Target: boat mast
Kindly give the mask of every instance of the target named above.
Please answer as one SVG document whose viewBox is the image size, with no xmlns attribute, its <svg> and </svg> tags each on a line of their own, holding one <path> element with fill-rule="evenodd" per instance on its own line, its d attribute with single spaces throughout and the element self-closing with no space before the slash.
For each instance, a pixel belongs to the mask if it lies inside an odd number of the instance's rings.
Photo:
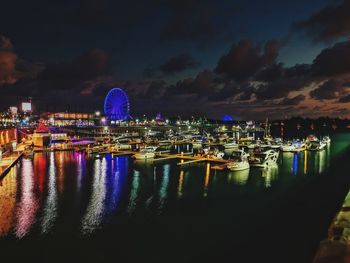
<svg viewBox="0 0 350 263">
<path fill-rule="evenodd" d="M 269 130 L 268 121 L 268 117 L 266 118 L 265 127 L 265 136 L 266 138 L 269 137 L 270 133 Z"/>
</svg>

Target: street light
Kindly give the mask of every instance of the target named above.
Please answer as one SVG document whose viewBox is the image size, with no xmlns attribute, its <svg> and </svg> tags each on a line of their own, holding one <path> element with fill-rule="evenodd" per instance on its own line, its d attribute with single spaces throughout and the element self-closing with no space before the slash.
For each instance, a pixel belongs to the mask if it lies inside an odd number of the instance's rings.
<svg viewBox="0 0 350 263">
<path fill-rule="evenodd" d="M 100 111 L 96 111 L 95 114 L 95 116 L 100 116 L 101 115 Z"/>
</svg>

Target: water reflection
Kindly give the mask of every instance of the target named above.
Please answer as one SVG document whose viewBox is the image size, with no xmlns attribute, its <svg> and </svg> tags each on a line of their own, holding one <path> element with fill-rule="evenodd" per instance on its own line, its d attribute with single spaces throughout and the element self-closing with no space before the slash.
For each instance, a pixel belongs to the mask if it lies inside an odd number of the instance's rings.
<svg viewBox="0 0 350 263">
<path fill-rule="evenodd" d="M 179 180 L 178 187 L 177 196 L 180 198 L 181 197 L 183 193 L 182 192 L 183 188 L 184 172 L 183 170 L 180 171 Z"/>
<path fill-rule="evenodd" d="M 38 199 L 35 195 L 34 190 L 35 189 L 34 172 L 32 160 L 28 159 L 24 159 L 22 163 L 21 176 L 22 174 L 21 183 L 21 194 L 20 199 L 16 213 L 17 224 L 16 225 L 15 233 L 18 238 L 24 237 L 29 231 L 32 225 L 36 220 L 36 214 L 39 207 Z"/>
<path fill-rule="evenodd" d="M 12 169 L 9 173 L 0 183 L 0 236 L 7 235 L 10 230 L 13 224 L 14 216 L 16 201 L 17 186 L 16 179 L 16 170 Z"/>
<path fill-rule="evenodd" d="M 112 215 L 118 207 L 122 197 L 123 191 L 125 187 L 126 179 L 128 171 L 128 157 L 117 157 L 113 159 L 111 155 L 107 155 L 105 159 L 108 163 L 107 178 L 108 182 L 107 183 L 106 211 L 107 215 Z"/>
<path fill-rule="evenodd" d="M 274 165 L 276 166 L 269 167 L 261 170 L 262 173 L 261 174 L 264 179 L 265 177 L 265 187 L 268 188 L 272 186 L 272 182 L 276 180 L 278 177 L 278 165 Z"/>
<path fill-rule="evenodd" d="M 319 173 L 323 173 L 325 171 L 326 163 L 326 151 L 321 151 L 317 153 L 316 154 L 316 162 L 314 162 L 318 164 L 317 171 Z"/>
<path fill-rule="evenodd" d="M 293 162 L 293 174 L 296 175 L 297 175 L 298 171 L 298 157 L 299 157 L 298 153 L 294 153 Z"/>
<path fill-rule="evenodd" d="M 83 174 L 85 174 L 86 170 L 86 164 L 85 159 L 82 155 L 81 153 L 75 153 L 74 155 L 74 159 L 77 163 L 76 168 L 77 166 L 77 193 L 79 193 L 82 185 Z"/>
<path fill-rule="evenodd" d="M 206 169 L 204 183 L 204 191 L 203 195 L 205 198 L 208 194 L 208 189 L 210 177 L 210 164 L 209 161 L 206 165 Z"/>
<path fill-rule="evenodd" d="M 37 154 L 35 155 L 34 156 L 34 172 L 35 176 L 37 179 L 37 187 L 40 193 L 43 193 L 45 186 L 45 182 L 47 178 L 46 173 L 47 164 L 46 155 L 42 154 Z"/>
<path fill-rule="evenodd" d="M 56 161 L 57 163 L 57 178 L 58 190 L 60 194 L 62 194 L 64 190 L 64 186 L 65 170 L 64 172 L 65 161 L 68 161 L 66 160 L 65 159 L 65 153 L 63 152 L 59 154 L 58 153 L 58 157 Z"/>
<path fill-rule="evenodd" d="M 303 152 L 304 156 L 304 174 L 305 176 L 307 172 L 308 158 L 308 152 L 306 151 Z"/>
<path fill-rule="evenodd" d="M 160 185 L 159 194 L 159 204 L 158 209 L 160 213 L 163 210 L 167 200 L 168 194 L 169 179 L 170 169 L 170 164 L 167 164 L 163 166 L 163 171 L 162 180 Z"/>
<path fill-rule="evenodd" d="M 297 153 L 283 153 L 282 156 L 281 161 L 279 165 L 283 174 L 289 174 L 290 172 L 294 175 L 302 174 L 306 175 L 307 174 L 319 174 L 325 172 L 326 168 L 330 166 L 330 154 L 328 150 L 325 150 L 316 152 L 305 151 Z"/>
<path fill-rule="evenodd" d="M 42 232 L 45 233 L 49 232 L 53 225 L 57 216 L 57 201 L 58 203 L 57 197 L 56 174 L 55 161 L 54 154 L 52 151 L 50 154 L 49 172 L 48 177 L 48 194 L 44 208 L 43 214 L 42 225 Z"/>
<path fill-rule="evenodd" d="M 94 165 L 94 172 L 93 177 L 92 192 L 90 200 L 87 208 L 86 213 L 83 217 L 82 222 L 82 232 L 86 234 L 92 233 L 101 225 L 103 217 L 104 209 L 104 204 L 106 196 L 106 159 L 96 159 Z"/>
<path fill-rule="evenodd" d="M 250 170 L 249 169 L 240 171 L 229 172 L 228 177 L 230 183 L 231 181 L 236 184 L 241 186 L 246 185 L 249 177 Z"/>
<path fill-rule="evenodd" d="M 137 203 L 137 199 L 139 190 L 140 182 L 140 172 L 136 170 L 135 170 L 133 174 L 132 184 L 131 189 L 129 203 L 128 208 L 128 212 L 129 214 L 133 213 L 136 207 Z"/>
<path fill-rule="evenodd" d="M 154 216 L 165 212 L 178 213 L 194 204 L 199 204 L 205 199 L 215 202 L 217 196 L 224 197 L 236 196 L 239 202 L 244 201 L 247 195 L 253 193 L 258 197 L 266 192 L 266 188 L 278 188 L 290 184 L 307 176 L 313 176 L 326 171 L 336 151 L 332 143 L 331 148 L 318 152 L 282 153 L 278 162 L 278 166 L 266 169 L 252 168 L 248 170 L 234 172 L 226 171 L 212 171 L 209 163 L 190 165 L 179 168 L 174 160 L 160 164 L 153 162 L 134 162 L 128 157 L 121 157 L 113 158 L 110 154 L 98 160 L 80 153 L 65 152 L 45 153 L 35 154 L 34 160 L 23 159 L 10 172 L 4 179 L 0 188 L 0 236 L 8 235 L 13 233 L 20 238 L 39 230 L 38 234 L 58 232 L 62 229 L 68 231 L 72 229 L 87 234 L 92 233 L 108 224 L 113 220 L 121 216 L 134 216 L 144 214 Z M 73 222 L 71 226 L 66 222 Z M 40 224 L 34 225 L 37 220 Z"/>
</svg>

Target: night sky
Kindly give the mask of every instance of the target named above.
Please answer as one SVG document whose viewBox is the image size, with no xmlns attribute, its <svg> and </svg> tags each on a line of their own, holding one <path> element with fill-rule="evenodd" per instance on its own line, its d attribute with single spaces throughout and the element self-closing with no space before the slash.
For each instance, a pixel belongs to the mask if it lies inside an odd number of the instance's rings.
<svg viewBox="0 0 350 263">
<path fill-rule="evenodd" d="M 102 110 L 104 97 L 110 88 L 118 86 L 126 90 L 130 96 L 132 116 L 144 114 L 151 116 L 161 111 L 165 116 L 205 116 L 216 119 L 228 113 L 238 119 L 284 118 L 293 116 L 314 117 L 322 116 L 339 117 L 350 117 L 350 1 L 314 0 L 310 1 L 300 0 L 239 0 L 235 1 L 205 0 L 141 0 L 117 1 L 108 0 L 54 1 L 12 1 L 2 3 L 0 21 L 0 107 L 4 109 L 31 96 L 37 111 L 53 110 L 86 111 Z"/>
</svg>

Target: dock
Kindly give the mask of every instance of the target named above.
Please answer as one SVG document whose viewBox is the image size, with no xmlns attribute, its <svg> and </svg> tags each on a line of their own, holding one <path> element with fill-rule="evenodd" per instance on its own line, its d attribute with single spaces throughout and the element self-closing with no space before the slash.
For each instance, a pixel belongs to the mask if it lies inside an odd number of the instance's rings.
<svg viewBox="0 0 350 263">
<path fill-rule="evenodd" d="M 180 159 L 181 161 L 176 165 L 181 166 L 195 163 L 204 162 L 209 162 L 225 164 L 229 162 L 228 160 L 220 159 L 208 158 L 200 156 L 192 156 L 192 153 L 184 153 L 180 154 L 162 154 L 158 155 L 159 158 L 153 160 L 155 161 L 159 161 L 175 159 Z"/>
<path fill-rule="evenodd" d="M 222 171 L 223 170 L 227 167 L 226 164 L 223 164 L 219 165 L 211 166 L 211 169 L 214 170 L 218 170 Z"/>
<path fill-rule="evenodd" d="M 337 214 L 333 220 L 331 225 L 328 231 L 328 238 L 322 241 L 314 259 L 313 263 L 339 262 L 349 262 L 350 256 L 350 190 L 343 203 L 341 210 Z"/>
<path fill-rule="evenodd" d="M 10 170 L 18 161 L 23 155 L 23 153 L 14 153 L 9 156 L 5 157 L 3 157 L 0 161 L 0 180 L 3 179 Z"/>
<path fill-rule="evenodd" d="M 109 151 L 111 152 L 106 152 L 112 154 L 112 156 L 119 157 L 117 156 L 122 156 L 133 155 L 137 153 L 133 151 Z"/>
</svg>

